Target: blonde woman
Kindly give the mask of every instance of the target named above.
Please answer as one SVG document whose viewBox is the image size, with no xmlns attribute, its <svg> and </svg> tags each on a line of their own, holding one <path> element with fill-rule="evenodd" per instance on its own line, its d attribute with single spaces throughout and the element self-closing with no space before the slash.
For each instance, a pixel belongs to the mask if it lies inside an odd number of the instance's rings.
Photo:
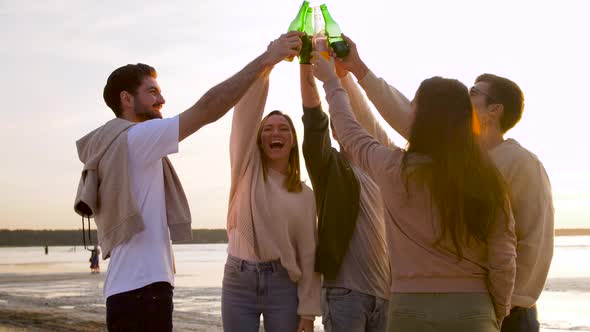
<svg viewBox="0 0 590 332">
<path fill-rule="evenodd" d="M 316 315 L 321 315 L 320 302 L 320 275 L 314 272 L 314 258 L 316 246 L 316 214 L 313 192 L 301 181 L 298 142 L 294 126 L 289 116 L 279 111 L 273 111 L 262 119 L 268 90 L 269 79 L 269 72 L 256 81 L 236 106 L 234 113 L 230 140 L 231 182 L 227 228 L 229 240 L 227 262 L 225 266 L 222 294 L 222 316 L 224 331 L 259 331 L 260 314 L 264 319 L 265 331 L 303 331 L 308 332 L 313 330 L 313 321 Z"/>
</svg>

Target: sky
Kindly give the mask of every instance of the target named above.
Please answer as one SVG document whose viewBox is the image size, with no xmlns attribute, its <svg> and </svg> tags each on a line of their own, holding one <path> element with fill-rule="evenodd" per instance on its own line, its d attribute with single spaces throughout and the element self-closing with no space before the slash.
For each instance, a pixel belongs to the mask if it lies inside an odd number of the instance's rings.
<svg viewBox="0 0 590 332">
<path fill-rule="evenodd" d="M 163 109 L 164 117 L 173 116 L 189 108 L 210 88 L 232 75 L 265 50 L 269 42 L 285 32 L 300 6 L 300 0 L 262 0 L 254 2 L 233 0 L 153 1 L 26 1 L 0 0 L 0 91 L 3 120 L 0 124 L 0 229 L 77 229 L 82 221 L 73 211 L 73 203 L 82 166 L 76 155 L 75 141 L 114 116 L 101 97 L 108 74 L 122 65 L 141 62 L 155 66 L 166 103 Z M 521 122 L 507 134 L 538 156 L 546 168 L 552 183 L 558 228 L 590 227 L 590 159 L 588 155 L 589 131 L 590 47 L 587 41 L 590 28 L 588 1 L 501 0 L 495 1 L 369 1 L 338 0 L 325 2 L 343 31 L 356 42 L 361 57 L 371 70 L 411 98 L 422 80 L 437 75 L 459 79 L 469 87 L 479 74 L 488 72 L 507 77 L 518 83 L 525 94 L 525 110 Z M 224 118 L 203 128 L 180 144 L 180 152 L 171 158 L 181 179 L 191 207 L 194 228 L 225 228 L 229 184 L 229 153 L 231 111 Z M 272 72 L 267 111 L 279 109 L 291 114 L 302 137 L 298 63 L 279 63 Z M 382 120 L 383 125 L 396 143 L 403 146 L 405 142 Z M 322 2 L 312 1 L 311 6 L 319 6 Z"/>
</svg>

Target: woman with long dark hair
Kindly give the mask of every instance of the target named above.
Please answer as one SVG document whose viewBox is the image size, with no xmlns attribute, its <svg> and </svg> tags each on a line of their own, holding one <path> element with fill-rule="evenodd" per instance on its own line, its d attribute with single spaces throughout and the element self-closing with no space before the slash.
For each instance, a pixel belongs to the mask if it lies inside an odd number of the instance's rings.
<svg viewBox="0 0 590 332">
<path fill-rule="evenodd" d="M 407 149 L 385 147 L 369 135 L 357 122 L 351 112 L 348 97 L 335 74 L 333 62 L 314 55 L 314 73 L 324 84 L 333 124 L 343 147 L 350 155 L 378 184 L 384 199 L 386 214 L 386 225 L 389 229 L 389 249 L 392 265 L 392 276 L 389 331 L 498 331 L 502 320 L 510 310 L 510 298 L 514 283 L 515 269 L 515 246 L 514 223 L 506 190 L 500 175 L 478 144 L 474 132 L 472 107 L 467 88 L 457 80 L 434 77 L 422 82 L 412 103 L 412 121 Z"/>
</svg>

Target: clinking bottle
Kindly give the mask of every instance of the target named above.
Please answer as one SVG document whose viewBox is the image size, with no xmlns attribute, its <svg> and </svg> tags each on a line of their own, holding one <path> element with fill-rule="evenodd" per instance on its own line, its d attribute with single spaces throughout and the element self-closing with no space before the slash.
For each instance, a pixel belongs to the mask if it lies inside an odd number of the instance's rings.
<svg viewBox="0 0 590 332">
<path fill-rule="evenodd" d="M 288 31 L 289 32 L 293 31 L 297 31 L 301 32 L 304 31 L 304 26 L 306 14 L 309 7 L 309 2 L 307 1 L 303 1 L 298 13 L 294 20 L 293 20 L 289 26 Z M 285 59 L 285 60 L 290 62 L 293 61 L 294 57 L 290 57 Z"/>
<path fill-rule="evenodd" d="M 325 29 L 329 44 L 332 48 L 337 57 L 342 58 L 347 56 L 350 50 L 349 46 L 346 43 L 342 37 L 342 33 L 338 24 L 334 20 L 331 16 L 325 4 L 322 4 L 320 7 L 325 23 Z"/>
<path fill-rule="evenodd" d="M 329 56 L 328 40 L 326 34 L 325 27 L 321 11 L 316 7 L 314 10 L 314 31 L 315 31 L 313 39 L 313 46 L 314 50 L 318 51 L 324 58 L 329 59 L 330 55 Z"/>
<path fill-rule="evenodd" d="M 304 28 L 305 36 L 302 37 L 302 47 L 299 56 L 299 60 L 300 64 L 310 64 L 311 57 L 311 53 L 313 48 L 312 43 L 312 39 L 314 34 L 313 17 L 313 8 L 309 7 L 308 6 L 305 18 Z"/>
</svg>

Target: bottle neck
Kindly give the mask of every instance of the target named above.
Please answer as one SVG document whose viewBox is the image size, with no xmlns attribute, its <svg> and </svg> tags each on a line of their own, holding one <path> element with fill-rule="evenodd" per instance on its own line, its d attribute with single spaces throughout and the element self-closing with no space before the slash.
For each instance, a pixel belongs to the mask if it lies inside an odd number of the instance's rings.
<svg viewBox="0 0 590 332">
<path fill-rule="evenodd" d="M 304 2 L 301 7 L 297 15 L 296 19 L 302 23 L 306 15 L 308 6 L 309 6 L 308 2 Z"/>
<path fill-rule="evenodd" d="M 321 16 L 320 13 L 316 12 L 314 15 L 314 33 L 315 35 L 324 34 L 325 36 L 325 25 Z"/>
<path fill-rule="evenodd" d="M 329 12 L 326 6 L 322 6 L 320 7 L 322 15 L 326 24 L 329 22 L 334 22 L 334 21 Z"/>
<path fill-rule="evenodd" d="M 304 31 L 306 34 L 310 36 L 314 34 L 314 30 L 313 23 L 312 18 L 313 20 L 310 10 L 308 10 L 305 18 Z"/>
<path fill-rule="evenodd" d="M 288 29 L 288 31 L 303 31 L 304 27 L 303 25 L 305 17 L 309 3 L 306 1 L 304 1 L 300 8 L 300 9 L 296 17 L 291 23 Z"/>
</svg>

